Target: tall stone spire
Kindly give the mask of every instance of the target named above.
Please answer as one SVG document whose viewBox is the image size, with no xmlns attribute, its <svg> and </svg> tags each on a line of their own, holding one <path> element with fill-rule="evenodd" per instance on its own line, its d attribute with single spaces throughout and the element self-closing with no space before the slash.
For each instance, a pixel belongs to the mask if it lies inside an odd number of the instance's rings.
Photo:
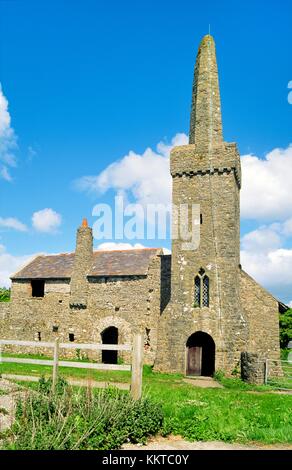
<svg viewBox="0 0 292 470">
<path fill-rule="evenodd" d="M 195 68 L 192 95 L 192 103 L 190 127 L 189 143 L 196 145 L 199 151 L 210 151 L 215 146 L 221 143 L 223 139 L 222 132 L 222 126 L 218 72 L 216 58 L 215 43 L 212 35 L 206 35 L 202 40 L 198 51 Z"/>
</svg>

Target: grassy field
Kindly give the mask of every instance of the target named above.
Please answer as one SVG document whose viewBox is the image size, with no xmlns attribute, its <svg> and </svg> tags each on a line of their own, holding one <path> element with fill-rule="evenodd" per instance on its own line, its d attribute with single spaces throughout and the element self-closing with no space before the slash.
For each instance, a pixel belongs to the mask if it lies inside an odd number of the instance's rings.
<svg viewBox="0 0 292 470">
<path fill-rule="evenodd" d="M 153 373 L 150 367 L 145 366 L 143 374 L 143 393 L 156 401 L 162 403 L 165 419 L 163 434 L 170 433 L 180 435 L 190 440 L 216 440 L 245 442 L 254 441 L 269 443 L 292 443 L 292 395 L 271 393 L 272 387 L 266 386 L 256 387 L 244 383 L 239 379 L 230 379 L 220 376 L 220 381 L 224 385 L 224 389 L 201 388 L 185 383 L 183 375 Z M 112 382 L 130 382 L 130 372 L 110 371 L 89 371 L 80 369 L 60 368 L 60 373 L 63 377 L 84 378 Z M 44 374 L 50 377 L 51 367 L 19 364 L 6 364 L 0 364 L 0 373 L 6 373 L 36 375 Z"/>
<path fill-rule="evenodd" d="M 70 377 L 78 379 L 87 379 L 100 381 L 117 382 L 130 382 L 131 373 L 126 371 L 99 371 L 83 369 L 60 367 L 58 372 L 64 377 Z M 43 375 L 47 377 L 51 376 L 52 372 L 52 367 L 48 366 L 29 364 L 5 363 L 0 364 L 0 374 L 13 374 L 26 375 L 39 376 Z M 41 359 L 51 359 L 53 358 L 42 355 L 14 354 L 3 354 L 3 357 L 7 356 L 11 357 Z M 69 361 L 79 362 L 76 358 L 72 359 L 66 359 Z M 62 358 L 61 360 L 67 361 Z"/>
</svg>

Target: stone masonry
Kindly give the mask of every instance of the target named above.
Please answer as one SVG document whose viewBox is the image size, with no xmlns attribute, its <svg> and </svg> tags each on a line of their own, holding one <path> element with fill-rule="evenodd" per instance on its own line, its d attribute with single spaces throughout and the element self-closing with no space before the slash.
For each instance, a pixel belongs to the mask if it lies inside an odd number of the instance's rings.
<svg viewBox="0 0 292 470">
<path fill-rule="evenodd" d="M 111 327 L 118 329 L 118 343 L 130 343 L 134 332 L 142 332 L 144 336 L 145 363 L 154 365 L 155 370 L 197 375 L 210 375 L 219 368 L 230 374 L 238 365 L 241 357 L 250 357 L 279 359 L 279 329 L 278 322 L 279 302 L 242 270 L 240 263 L 240 202 L 241 172 L 239 152 L 235 143 L 226 143 L 223 139 L 220 96 L 215 44 L 212 36 L 206 35 L 200 44 L 194 74 L 189 144 L 173 148 L 170 158 L 170 168 L 173 184 L 173 216 L 182 204 L 188 206 L 188 230 L 199 224 L 200 230 L 200 243 L 196 249 L 185 249 L 184 240 L 180 233 L 181 219 L 173 217 L 173 232 L 180 235 L 172 240 L 172 255 L 164 255 L 162 249 L 149 249 L 109 252 L 93 251 L 92 231 L 85 219 L 78 229 L 75 253 L 38 257 L 12 277 L 12 296 L 10 304 L 0 304 L 0 338 L 52 341 L 57 335 L 64 341 L 102 343 L 104 331 Z M 40 296 L 34 296 L 35 287 L 44 289 Z M 128 361 L 127 353 L 119 356 Z M 199 211 L 192 213 L 193 204 Z"/>
</svg>

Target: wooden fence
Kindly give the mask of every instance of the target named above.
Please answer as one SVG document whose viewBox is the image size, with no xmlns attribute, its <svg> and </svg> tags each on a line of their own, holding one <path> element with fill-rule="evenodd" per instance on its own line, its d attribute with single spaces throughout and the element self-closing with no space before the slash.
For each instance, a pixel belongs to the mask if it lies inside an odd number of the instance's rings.
<svg viewBox="0 0 292 470">
<path fill-rule="evenodd" d="M 264 383 L 275 387 L 280 390 L 287 390 L 292 391 L 292 361 L 290 362 L 288 357 L 288 360 L 283 360 L 265 359 L 265 372 Z M 282 372 L 279 374 L 278 372 Z"/>
<path fill-rule="evenodd" d="M 142 393 L 142 379 L 143 357 L 143 337 L 140 333 L 133 336 L 133 344 L 115 345 L 108 344 L 60 343 L 59 337 L 53 342 L 43 342 L 12 340 L 0 340 L 0 362 L 9 363 L 30 364 L 52 366 L 53 370 L 52 376 L 53 388 L 55 388 L 58 376 L 58 367 L 68 367 L 99 370 L 108 370 L 131 371 L 131 384 L 130 388 L 132 397 L 136 400 L 140 398 Z M 59 361 L 59 355 L 60 349 L 97 350 L 126 351 L 131 352 L 131 364 L 120 365 L 118 364 L 109 364 L 89 362 L 65 361 Z M 47 360 L 26 358 L 10 357 L 3 357 L 1 351 L 3 345 L 7 345 L 38 348 L 53 348 L 53 360 Z"/>
</svg>

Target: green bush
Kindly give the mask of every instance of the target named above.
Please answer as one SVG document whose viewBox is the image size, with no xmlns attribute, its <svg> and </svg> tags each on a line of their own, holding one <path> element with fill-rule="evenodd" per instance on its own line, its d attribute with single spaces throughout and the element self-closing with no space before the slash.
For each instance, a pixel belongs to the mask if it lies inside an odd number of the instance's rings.
<svg viewBox="0 0 292 470">
<path fill-rule="evenodd" d="M 145 442 L 147 436 L 154 435 L 163 427 L 163 416 L 161 406 L 145 398 L 134 402 L 128 393 L 111 387 L 102 390 L 84 389 L 75 390 L 67 385 L 65 381 L 59 381 L 53 393 L 51 387 L 51 382 L 41 378 L 37 392 L 30 392 L 26 398 L 18 401 L 16 411 L 16 419 L 9 436 L 4 442 L 4 449 L 31 450 L 56 450 L 89 449 L 104 450 L 117 449 L 125 442 Z"/>
<path fill-rule="evenodd" d="M 2 288 L 0 288 L 0 302 L 9 302 L 10 300 L 10 289 Z"/>
<path fill-rule="evenodd" d="M 289 352 L 290 354 L 291 349 L 285 348 L 286 349 L 281 349 L 280 353 L 281 355 L 280 357 L 282 358 L 280 359 L 286 361 L 288 358 Z"/>
<path fill-rule="evenodd" d="M 76 356 L 78 361 L 89 362 L 89 358 L 87 354 L 87 353 L 82 352 L 80 348 L 76 349 Z"/>
<path fill-rule="evenodd" d="M 288 309 L 285 313 L 280 314 L 280 318 L 279 322 L 280 328 L 280 344 L 282 349 L 288 348 L 287 347 L 287 346 L 290 340 L 292 340 L 292 309 Z"/>
</svg>

